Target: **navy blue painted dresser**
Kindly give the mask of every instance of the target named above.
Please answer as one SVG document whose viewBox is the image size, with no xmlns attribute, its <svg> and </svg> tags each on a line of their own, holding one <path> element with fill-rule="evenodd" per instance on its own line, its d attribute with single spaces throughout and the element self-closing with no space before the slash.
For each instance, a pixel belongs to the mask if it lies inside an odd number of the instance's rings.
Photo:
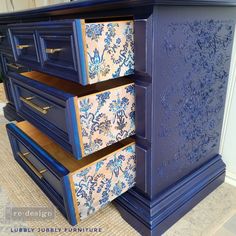
<svg viewBox="0 0 236 236">
<path fill-rule="evenodd" d="M 124 219 L 143 235 L 160 235 L 224 181 L 225 173 L 225 166 L 219 154 L 219 147 L 236 19 L 235 1 L 215 1 L 113 0 L 84 0 L 27 11 L 0 15 L 0 47 L 1 69 L 8 101 L 4 111 L 7 119 L 21 121 L 16 124 L 11 123 L 6 126 L 15 159 L 34 180 L 73 226 L 112 201 L 120 212 Z"/>
</svg>

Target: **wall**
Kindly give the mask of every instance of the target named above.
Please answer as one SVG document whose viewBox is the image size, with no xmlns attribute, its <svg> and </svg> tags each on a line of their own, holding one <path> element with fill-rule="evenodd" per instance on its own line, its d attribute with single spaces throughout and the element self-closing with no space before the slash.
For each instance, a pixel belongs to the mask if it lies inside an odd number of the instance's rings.
<svg viewBox="0 0 236 236">
<path fill-rule="evenodd" d="M 17 11 L 31 8 L 40 7 L 48 5 L 61 3 L 65 2 L 69 2 L 71 0 L 0 0 L 0 12 L 6 12 Z"/>
<path fill-rule="evenodd" d="M 228 88 L 227 91 L 227 95 L 225 111 L 223 127 L 222 132 L 220 152 L 222 154 L 224 162 L 226 163 L 226 182 L 227 182 L 235 186 L 236 186 L 236 35 L 234 35 L 234 42 L 232 55 L 230 71 Z"/>
</svg>

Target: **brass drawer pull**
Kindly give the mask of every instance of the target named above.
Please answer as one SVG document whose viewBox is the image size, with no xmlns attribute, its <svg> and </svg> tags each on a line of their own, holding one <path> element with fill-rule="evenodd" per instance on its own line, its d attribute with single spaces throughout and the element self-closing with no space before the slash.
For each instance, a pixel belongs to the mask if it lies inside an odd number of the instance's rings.
<svg viewBox="0 0 236 236">
<path fill-rule="evenodd" d="M 34 97 L 30 97 L 24 98 L 25 97 L 20 97 L 21 102 L 22 101 L 31 107 L 40 112 L 43 114 L 47 114 L 48 111 L 51 107 L 50 106 L 40 107 L 32 102 L 31 100 L 35 98 Z"/>
<path fill-rule="evenodd" d="M 22 154 L 21 152 L 17 152 L 17 154 L 26 164 L 41 180 L 43 177 L 43 175 L 41 175 L 47 171 L 48 170 L 44 169 L 39 171 L 34 165 L 27 160 L 25 155 L 27 155 L 31 153 L 26 153 Z"/>
<path fill-rule="evenodd" d="M 22 66 L 18 64 L 7 63 L 6 65 L 11 68 L 18 70 L 18 69 L 22 68 Z"/>
<path fill-rule="evenodd" d="M 46 172 L 47 170 L 48 169 L 43 169 L 38 172 L 41 174 L 42 174 Z"/>
<path fill-rule="evenodd" d="M 31 47 L 31 45 L 16 45 L 16 48 L 20 50 Z"/>
<path fill-rule="evenodd" d="M 62 48 L 46 48 L 46 53 L 49 54 L 54 54 L 54 53 L 62 51 Z"/>
</svg>

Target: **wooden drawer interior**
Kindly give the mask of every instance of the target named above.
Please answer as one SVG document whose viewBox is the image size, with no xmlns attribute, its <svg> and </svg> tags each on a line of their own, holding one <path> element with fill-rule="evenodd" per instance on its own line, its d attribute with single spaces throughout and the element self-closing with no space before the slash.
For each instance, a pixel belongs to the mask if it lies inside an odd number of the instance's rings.
<svg viewBox="0 0 236 236">
<path fill-rule="evenodd" d="M 18 127 L 26 134 L 32 139 L 42 148 L 46 151 L 55 159 L 71 172 L 77 171 L 86 167 L 96 162 L 107 155 L 108 154 L 114 152 L 114 151 L 123 147 L 135 141 L 133 138 L 128 138 L 112 145 L 95 153 L 92 154 L 86 158 L 83 159 L 78 161 L 74 159 L 73 155 L 66 151 L 59 145 L 56 143 L 46 135 L 29 123 L 30 122 L 25 121 L 21 121 L 23 122 L 19 122 L 15 125 Z"/>
<path fill-rule="evenodd" d="M 35 71 L 32 71 L 28 72 L 24 72 L 20 74 L 22 75 L 33 80 L 40 82 L 47 85 L 48 86 L 56 88 L 56 89 L 64 91 L 64 92 L 72 94 L 78 97 L 86 96 L 95 93 L 121 86 L 127 84 L 131 83 L 134 81 L 132 78 L 126 77 L 122 77 L 115 80 L 110 80 L 102 82 L 96 84 L 88 85 L 84 86 L 70 81 L 62 81 L 62 80 L 58 78 L 41 72 Z"/>
</svg>

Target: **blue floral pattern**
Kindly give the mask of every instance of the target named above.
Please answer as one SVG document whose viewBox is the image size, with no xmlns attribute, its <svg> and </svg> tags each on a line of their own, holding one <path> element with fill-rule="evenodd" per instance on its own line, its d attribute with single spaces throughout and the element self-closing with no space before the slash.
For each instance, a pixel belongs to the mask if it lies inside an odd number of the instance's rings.
<svg viewBox="0 0 236 236">
<path fill-rule="evenodd" d="M 86 51 L 88 63 L 88 83 L 90 84 L 127 75 L 134 73 L 134 30 L 133 21 L 118 21 L 120 22 L 98 23 L 87 23 L 85 31 L 86 33 Z"/>
<path fill-rule="evenodd" d="M 135 182 L 136 174 L 136 165 L 135 148 L 135 144 L 133 143 L 109 155 L 104 159 L 99 161 L 95 164 L 77 172 L 72 175 L 72 178 L 75 190 L 77 205 L 81 221 L 87 217 L 94 212 L 103 207 L 129 189 L 134 186 Z"/>
<path fill-rule="evenodd" d="M 110 90 L 80 98 L 78 102 L 79 108 L 80 123 L 81 129 L 83 157 L 90 154 L 114 143 L 135 134 L 135 88 L 134 83 L 125 85 Z"/>
<path fill-rule="evenodd" d="M 166 34 L 162 46 L 163 54 L 167 58 L 168 62 L 165 69 L 162 74 L 166 81 L 166 85 L 161 88 L 160 99 L 161 110 L 160 111 L 160 124 L 159 135 L 164 151 L 165 145 L 165 140 L 172 148 L 170 156 L 166 163 L 163 162 L 158 171 L 162 176 L 163 170 L 169 162 L 177 173 L 180 160 L 183 164 L 179 172 L 182 173 L 185 167 L 190 172 L 190 166 L 196 167 L 197 163 L 201 163 L 206 157 L 210 157 L 218 152 L 218 148 L 220 137 L 220 133 L 223 116 L 225 98 L 228 76 L 233 34 L 234 23 L 230 21 L 207 19 L 205 20 L 196 20 L 188 22 L 174 23 L 170 23 L 166 29 Z M 173 143 L 170 143 L 172 138 L 174 136 Z"/>
</svg>

